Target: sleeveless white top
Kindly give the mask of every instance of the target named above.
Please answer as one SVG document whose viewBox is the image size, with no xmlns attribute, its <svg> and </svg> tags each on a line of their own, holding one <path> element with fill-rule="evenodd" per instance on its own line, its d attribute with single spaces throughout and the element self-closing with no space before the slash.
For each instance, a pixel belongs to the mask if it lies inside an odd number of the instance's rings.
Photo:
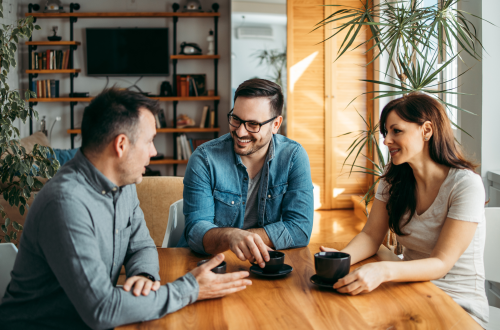
<svg viewBox="0 0 500 330">
<path fill-rule="evenodd" d="M 440 188 L 437 197 L 429 208 L 421 215 L 415 214 L 411 220 L 402 230 L 408 236 L 396 236 L 403 247 L 404 260 L 412 260 L 428 258 L 435 246 L 439 237 L 446 218 L 478 223 L 474 237 L 467 249 L 460 257 L 452 268 L 443 278 L 431 281 L 437 286 L 448 294 L 456 302 L 468 312 L 484 329 L 489 319 L 489 309 L 485 291 L 485 275 L 483 257 L 486 232 L 486 225 L 484 212 L 485 200 L 485 191 L 481 177 L 470 170 L 466 170 L 451 168 L 447 177 Z M 375 197 L 382 202 L 388 202 L 389 188 L 385 180 L 381 180 Z M 401 219 L 402 223 L 406 222 L 409 213 Z"/>
</svg>

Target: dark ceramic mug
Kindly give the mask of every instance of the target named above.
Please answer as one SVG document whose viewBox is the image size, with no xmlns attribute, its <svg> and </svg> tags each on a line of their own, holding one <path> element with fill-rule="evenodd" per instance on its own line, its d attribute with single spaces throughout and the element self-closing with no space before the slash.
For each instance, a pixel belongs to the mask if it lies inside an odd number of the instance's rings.
<svg viewBox="0 0 500 330">
<path fill-rule="evenodd" d="M 225 274 L 227 265 L 225 261 L 222 261 L 219 265 L 211 269 L 212 272 L 219 274 Z M 196 266 L 200 266 L 205 263 L 209 261 L 211 259 L 207 259 L 206 260 L 202 260 L 196 264 L 198 265 Z"/>
<path fill-rule="evenodd" d="M 330 283 L 335 283 L 340 279 L 344 277 L 349 273 L 350 267 L 351 258 L 349 254 L 341 252 L 319 252 L 314 255 L 315 259 L 315 264 L 316 274 L 324 281 Z"/>
<path fill-rule="evenodd" d="M 270 259 L 268 262 L 265 262 L 265 267 L 261 270 L 265 273 L 275 273 L 279 271 L 283 266 L 285 258 L 285 254 L 283 252 L 273 251 L 268 251 Z M 252 264 L 258 266 L 256 267 L 261 267 L 256 263 L 252 262 Z"/>
</svg>

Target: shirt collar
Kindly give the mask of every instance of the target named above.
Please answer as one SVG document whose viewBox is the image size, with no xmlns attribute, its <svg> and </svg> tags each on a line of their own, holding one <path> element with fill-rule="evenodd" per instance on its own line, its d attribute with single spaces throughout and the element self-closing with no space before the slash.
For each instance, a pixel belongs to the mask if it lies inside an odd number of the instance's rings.
<svg viewBox="0 0 500 330">
<path fill-rule="evenodd" d="M 93 165 L 82 152 L 80 148 L 74 158 L 77 165 L 79 171 L 86 179 L 95 190 L 100 194 L 105 195 L 110 192 L 114 192 L 120 189 L 112 182 Z"/>
</svg>

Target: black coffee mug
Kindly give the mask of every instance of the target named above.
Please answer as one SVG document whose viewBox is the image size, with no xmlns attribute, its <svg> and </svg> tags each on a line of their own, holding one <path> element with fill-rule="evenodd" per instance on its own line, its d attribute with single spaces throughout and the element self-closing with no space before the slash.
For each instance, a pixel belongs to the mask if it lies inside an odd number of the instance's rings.
<svg viewBox="0 0 500 330">
<path fill-rule="evenodd" d="M 350 267 L 351 258 L 349 254 L 341 252 L 319 252 L 314 255 L 315 259 L 315 267 L 317 275 L 324 281 L 330 283 L 335 283 L 340 279 L 344 277 L 349 273 Z"/>
<path fill-rule="evenodd" d="M 275 273 L 279 271 L 283 266 L 285 258 L 285 254 L 283 252 L 273 251 L 268 251 L 270 259 L 267 263 L 265 260 L 265 267 L 261 270 L 265 273 Z M 252 263 L 252 264 L 258 266 L 256 267 L 260 267 L 257 263 L 253 262 Z"/>
<path fill-rule="evenodd" d="M 226 265 L 227 265 L 225 261 L 222 261 L 219 265 L 211 269 L 211 271 L 217 274 L 225 274 L 226 272 Z M 209 261 L 211 259 L 207 259 L 206 260 L 202 260 L 196 264 L 198 265 L 196 266 L 200 266 L 205 263 Z"/>
</svg>

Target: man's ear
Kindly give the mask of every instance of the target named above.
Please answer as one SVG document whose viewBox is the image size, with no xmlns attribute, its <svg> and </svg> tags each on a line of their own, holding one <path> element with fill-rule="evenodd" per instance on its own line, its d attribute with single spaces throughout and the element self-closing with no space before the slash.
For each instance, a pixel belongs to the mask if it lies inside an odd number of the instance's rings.
<svg viewBox="0 0 500 330">
<path fill-rule="evenodd" d="M 124 156 L 124 155 L 128 150 L 130 142 L 128 138 L 125 134 L 118 134 L 113 141 L 113 151 L 115 152 L 116 156 L 120 158 Z"/>
<path fill-rule="evenodd" d="M 283 121 L 283 117 L 281 116 L 279 116 L 273 121 L 272 126 L 272 132 L 273 134 L 277 134 L 281 125 Z"/>
</svg>

